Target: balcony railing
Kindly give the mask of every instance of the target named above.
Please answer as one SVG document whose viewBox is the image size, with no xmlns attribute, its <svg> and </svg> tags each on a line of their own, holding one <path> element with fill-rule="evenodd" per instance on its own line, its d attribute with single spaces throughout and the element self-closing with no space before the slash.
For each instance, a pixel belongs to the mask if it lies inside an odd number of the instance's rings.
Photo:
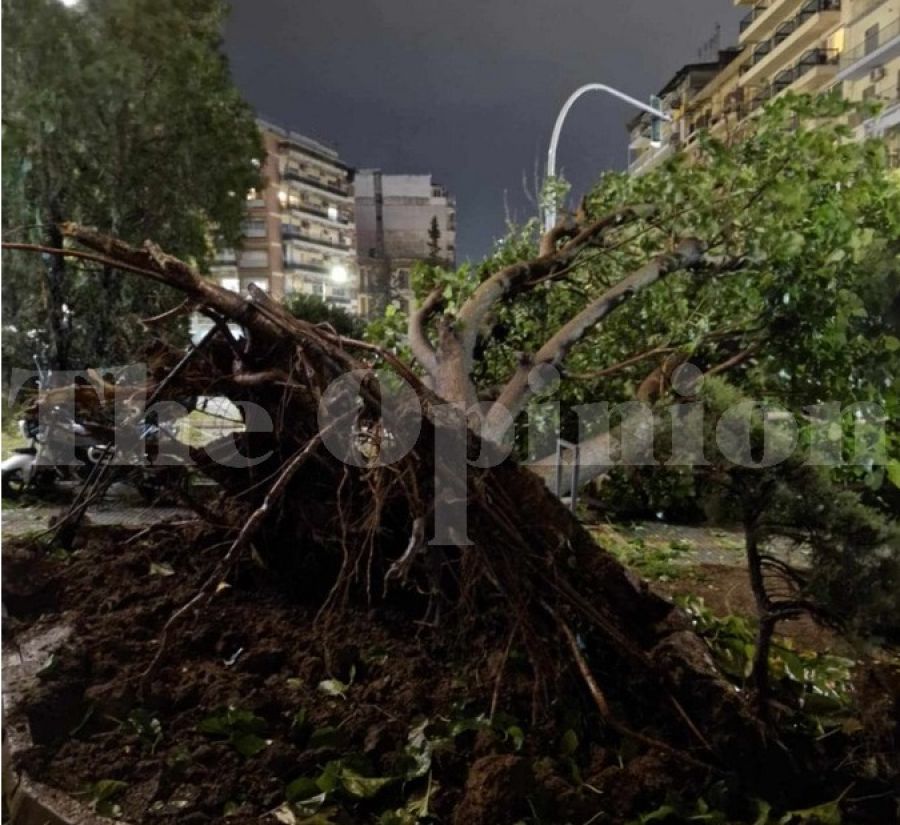
<svg viewBox="0 0 900 825">
<path fill-rule="evenodd" d="M 285 261 L 284 265 L 287 270 L 300 270 L 325 275 L 327 275 L 330 271 L 328 267 L 324 265 L 305 262 L 293 261 Z"/>
<path fill-rule="evenodd" d="M 837 49 L 815 48 L 806 52 L 800 59 L 794 68 L 794 80 L 798 79 L 810 71 L 818 66 L 827 65 L 837 65 L 840 58 L 840 53 Z"/>
<path fill-rule="evenodd" d="M 351 246 L 350 242 L 346 241 L 342 243 L 312 236 L 304 233 L 291 225 L 282 224 L 282 235 L 285 239 L 301 241 L 343 251 L 349 250 Z"/>
<path fill-rule="evenodd" d="M 761 4 L 753 7 L 751 10 L 740 22 L 740 32 L 743 33 L 768 9 L 768 6 Z"/>
<path fill-rule="evenodd" d="M 349 186 L 340 186 L 324 182 L 315 178 L 302 175 L 300 173 L 290 170 L 284 172 L 283 177 L 288 180 L 292 180 L 312 186 L 342 197 L 349 197 Z"/>
<path fill-rule="evenodd" d="M 777 27 L 772 38 L 761 42 L 754 48 L 750 62 L 746 69 L 742 66 L 741 73 L 744 73 L 767 57 L 784 43 L 810 19 L 820 13 L 830 11 L 839 11 L 841 7 L 841 0 L 808 0 L 801 8 L 800 12 L 793 18 L 783 23 Z"/>
<path fill-rule="evenodd" d="M 323 210 L 304 204 L 290 205 L 289 209 L 329 220 L 333 222 L 349 226 L 351 223 L 350 219 L 339 213 L 336 218 L 330 216 L 327 211 Z"/>
</svg>

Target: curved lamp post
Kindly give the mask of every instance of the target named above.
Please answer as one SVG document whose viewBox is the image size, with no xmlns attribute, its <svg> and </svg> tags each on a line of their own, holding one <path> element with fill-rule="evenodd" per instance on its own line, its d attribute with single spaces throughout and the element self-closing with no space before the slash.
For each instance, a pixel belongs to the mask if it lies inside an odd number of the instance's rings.
<svg viewBox="0 0 900 825">
<path fill-rule="evenodd" d="M 583 94 L 593 91 L 604 92 L 628 103 L 637 108 L 654 116 L 656 123 L 663 121 L 671 122 L 672 118 L 661 110 L 661 104 L 655 107 L 644 103 L 618 90 L 603 84 L 591 83 L 578 88 L 566 101 L 558 114 L 552 135 L 548 152 L 547 167 L 547 179 L 553 179 L 556 175 L 556 154 L 561 131 L 568 113 L 574 104 Z M 545 208 L 545 229 L 549 230 L 555 225 L 557 217 L 557 208 L 555 200 Z"/>
</svg>

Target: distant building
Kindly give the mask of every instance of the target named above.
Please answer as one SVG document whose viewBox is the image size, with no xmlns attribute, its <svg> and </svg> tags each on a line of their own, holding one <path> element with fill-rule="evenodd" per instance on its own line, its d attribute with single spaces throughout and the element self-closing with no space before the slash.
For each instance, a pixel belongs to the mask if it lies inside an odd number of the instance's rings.
<svg viewBox="0 0 900 825">
<path fill-rule="evenodd" d="M 651 140 L 651 115 L 642 112 L 627 124 L 630 132 L 629 155 L 629 171 L 633 174 L 643 174 L 683 147 L 691 140 L 698 129 L 706 125 L 706 121 L 701 115 L 703 98 L 701 94 L 714 79 L 721 76 L 741 53 L 741 49 L 722 50 L 716 61 L 688 64 L 679 70 L 659 92 L 663 110 L 672 115 L 672 122 L 661 123 L 660 141 L 655 145 Z"/>
<path fill-rule="evenodd" d="M 358 312 L 359 275 L 356 260 L 353 190 L 353 170 L 341 161 L 336 151 L 314 140 L 263 121 L 258 121 L 267 154 L 261 169 L 267 185 L 261 190 L 247 193 L 247 210 L 241 250 L 220 250 L 213 273 L 222 286 L 242 292 L 252 281 L 278 300 L 294 292 L 314 295 L 354 313 Z"/>
<path fill-rule="evenodd" d="M 845 0 L 847 5 L 844 11 L 844 47 L 841 53 L 836 79 L 840 83 L 844 97 L 851 101 L 870 100 L 881 102 L 882 108 L 878 115 L 870 119 L 853 121 L 857 138 L 875 136 L 885 138 L 894 168 L 900 168 L 900 0 Z"/>
<path fill-rule="evenodd" d="M 456 266 L 456 208 L 454 198 L 441 186 L 433 182 L 431 175 L 389 175 L 373 169 L 357 171 L 355 180 L 356 244 L 360 270 L 360 312 L 365 318 L 381 314 L 388 303 L 395 301 L 406 307 L 412 295 L 410 283 L 411 268 L 418 262 L 431 260 L 449 267 Z"/>
<path fill-rule="evenodd" d="M 720 52 L 717 63 L 690 64 L 679 71 L 660 93 L 664 107 L 673 117 L 673 124 L 664 124 L 660 144 L 651 146 L 650 117 L 642 115 L 629 122 L 630 137 L 629 170 L 635 175 L 648 171 L 676 151 L 694 149 L 697 132 L 706 129 L 713 137 L 726 138 L 730 129 L 759 110 L 764 104 L 788 92 L 812 94 L 833 91 L 851 101 L 871 100 L 880 102 L 883 110 L 874 118 L 851 120 L 857 140 L 871 135 L 885 138 L 893 166 L 900 166 L 900 0 L 734 0 L 735 4 L 752 7 L 741 22 L 738 47 Z"/>
</svg>

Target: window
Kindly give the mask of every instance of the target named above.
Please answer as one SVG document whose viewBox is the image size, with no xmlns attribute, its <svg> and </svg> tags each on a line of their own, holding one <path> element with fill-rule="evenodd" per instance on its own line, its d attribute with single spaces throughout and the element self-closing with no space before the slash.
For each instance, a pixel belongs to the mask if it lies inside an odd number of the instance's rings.
<svg viewBox="0 0 900 825">
<path fill-rule="evenodd" d="M 876 88 L 874 85 L 870 85 L 863 90 L 862 95 L 862 99 L 865 101 L 875 100 L 876 96 Z"/>
<path fill-rule="evenodd" d="M 333 221 L 338 221 L 339 215 L 337 207 L 332 205 L 333 206 L 329 206 L 327 211 L 329 219 Z"/>
<path fill-rule="evenodd" d="M 865 30 L 864 38 L 865 54 L 868 55 L 875 51 L 879 46 L 879 41 L 880 27 L 877 23 Z"/>
<path fill-rule="evenodd" d="M 226 278 L 223 278 L 219 280 L 220 285 L 225 289 L 235 292 L 240 292 L 240 282 L 238 278 L 234 277 L 230 277 Z"/>
<path fill-rule="evenodd" d="M 266 225 L 264 219 L 249 219 L 243 223 L 243 234 L 247 237 L 257 238 L 266 236 Z"/>
<path fill-rule="evenodd" d="M 397 289 L 409 289 L 409 271 L 404 269 L 397 270 Z"/>
<path fill-rule="evenodd" d="M 246 250 L 241 253 L 239 266 L 247 268 L 267 268 L 269 264 L 268 255 L 267 251 L 261 250 Z"/>
</svg>

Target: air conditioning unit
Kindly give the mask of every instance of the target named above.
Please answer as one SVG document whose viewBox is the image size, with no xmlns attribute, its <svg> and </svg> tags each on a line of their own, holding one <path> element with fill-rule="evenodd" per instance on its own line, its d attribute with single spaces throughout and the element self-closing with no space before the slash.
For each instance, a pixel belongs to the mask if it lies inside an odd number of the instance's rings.
<svg viewBox="0 0 900 825">
<path fill-rule="evenodd" d="M 882 80 L 886 77 L 886 70 L 883 66 L 879 66 L 871 70 L 869 77 L 870 81 L 874 83 L 878 82 Z"/>
</svg>

